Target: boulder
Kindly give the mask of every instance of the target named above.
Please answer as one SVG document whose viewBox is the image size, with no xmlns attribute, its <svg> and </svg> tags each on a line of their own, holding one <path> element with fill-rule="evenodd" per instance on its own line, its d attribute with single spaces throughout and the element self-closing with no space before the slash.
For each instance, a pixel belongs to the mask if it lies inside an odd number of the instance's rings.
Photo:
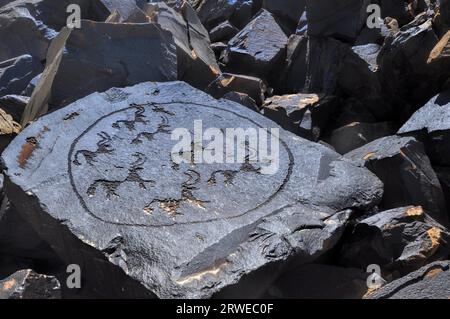
<svg viewBox="0 0 450 319">
<path fill-rule="evenodd" d="M 25 90 L 31 80 L 37 75 L 42 72 L 43 68 L 42 64 L 31 56 L 29 55 L 23 55 L 12 59 L 4 61 L 0 63 L 0 97 L 11 94 L 21 94 L 23 90 Z"/>
<path fill-rule="evenodd" d="M 440 224 L 430 217 L 421 206 L 409 206 L 381 212 L 358 221 L 349 236 L 345 238 L 339 257 L 340 264 L 350 267 L 355 267 L 365 269 L 370 265 L 376 264 L 380 266 L 383 272 L 394 276 L 403 275 L 418 269 L 427 263 L 447 257 L 450 252 L 449 237 L 450 233 Z"/>
<path fill-rule="evenodd" d="M 380 205 L 381 209 L 387 209 L 412 205 L 421 205 L 433 218 L 447 225 L 448 219 L 445 200 L 442 189 L 439 181 L 424 150 L 423 144 L 410 137 L 387 136 L 369 143 L 345 155 L 345 157 L 364 166 L 380 178 L 384 185 L 384 194 L 383 199 Z"/>
<path fill-rule="evenodd" d="M 229 40 L 239 32 L 239 30 L 235 27 L 228 21 L 224 21 L 209 32 L 210 36 L 210 40 L 213 42 L 225 41 L 225 42 Z"/>
<path fill-rule="evenodd" d="M 55 277 L 36 273 L 36 272 L 30 269 L 18 271 L 3 280 L 0 280 L 0 299 L 61 299 L 61 289 L 60 284 Z"/>
<path fill-rule="evenodd" d="M 360 122 L 354 122 L 334 130 L 330 134 L 323 139 L 334 147 L 338 153 L 345 154 L 379 138 L 394 134 L 396 126 L 395 123 L 389 122 L 368 123 Z"/>
<path fill-rule="evenodd" d="M 293 269 L 280 276 L 269 288 L 264 297 L 270 299 L 276 298 L 293 299 L 360 299 L 367 293 L 367 282 L 368 274 L 361 269 L 340 267 L 322 264 L 307 264 Z"/>
<path fill-rule="evenodd" d="M 250 23 L 228 42 L 228 48 L 226 60 L 227 69 L 232 71 L 237 70 L 245 74 L 264 77 L 269 75 L 270 72 L 279 66 L 283 60 L 286 46 L 288 38 L 272 16 L 272 14 L 263 9 Z"/>
<path fill-rule="evenodd" d="M 0 37 L 2 40 L 0 43 L 0 61 L 7 60 L 21 55 L 28 54 L 40 61 L 45 61 L 47 50 L 50 42 L 67 23 L 67 19 L 69 15 L 66 11 L 67 7 L 71 4 L 79 5 L 81 9 L 81 17 L 88 20 L 103 21 L 107 18 L 108 12 L 101 10 L 102 6 L 99 6 L 99 0 L 16 0 L 0 8 Z M 113 0 L 102 0 L 104 2 Z"/>
<path fill-rule="evenodd" d="M 369 299 L 443 299 L 448 300 L 450 297 L 450 261 L 441 261 L 427 265 L 420 269 L 399 279 L 394 281 L 375 291 L 366 297 Z"/>
<path fill-rule="evenodd" d="M 283 128 L 296 134 L 315 141 L 319 140 L 323 130 L 325 129 L 331 117 L 334 113 L 336 106 L 336 99 L 332 96 L 328 96 L 313 94 L 289 94 L 291 95 L 275 96 L 271 97 L 265 100 L 262 110 L 262 114 L 276 122 Z"/>
<path fill-rule="evenodd" d="M 172 35 L 155 24 L 118 24 L 102 23 L 82 20 L 82 29 L 71 29 L 65 28 L 52 43 L 47 58 L 47 65 L 25 111 L 21 122 L 25 124 L 50 110 L 57 109 L 71 102 L 96 91 L 104 91 L 112 87 L 121 87 L 145 81 L 168 81 L 177 79 L 177 65 L 176 50 Z"/>
<path fill-rule="evenodd" d="M 450 166 L 450 155 L 448 151 L 448 146 L 450 142 L 450 91 L 446 91 L 433 97 L 430 101 L 412 115 L 410 119 L 402 126 L 398 132 L 398 134 L 405 135 L 412 135 L 424 143 L 428 155 L 433 163 L 437 165 Z"/>
<path fill-rule="evenodd" d="M 238 290 L 241 279 L 270 264 L 274 269 L 264 277 L 268 280 L 281 270 L 287 260 L 300 264 L 314 261 L 336 244 L 352 211 L 371 209 L 382 198 L 382 183 L 368 170 L 353 165 L 328 148 L 297 137 L 281 129 L 273 122 L 239 104 L 226 100 L 218 101 L 182 82 L 149 83 L 92 94 L 64 108 L 42 117 L 27 127 L 2 154 L 5 170 L 5 189 L 8 197 L 24 218 L 67 264 L 78 264 L 82 269 L 84 289 L 105 297 L 125 297 L 203 298 L 210 297 L 231 286 Z M 227 139 L 223 132 L 234 128 L 242 128 L 246 136 L 254 136 L 251 132 L 260 132 L 260 146 L 269 143 L 268 154 L 244 136 L 231 130 Z M 202 137 L 203 129 L 214 129 L 214 139 L 220 145 L 213 148 L 215 160 L 211 162 L 211 130 Z M 238 157 L 230 162 L 236 146 Z M 238 143 L 229 144 L 237 136 Z"/>
<path fill-rule="evenodd" d="M 173 36 L 177 48 L 178 66 L 178 79 L 186 82 L 202 90 L 221 73 L 214 54 L 212 50 L 208 32 L 203 26 L 196 13 L 192 7 L 185 1 L 178 11 L 168 7 L 164 2 L 150 3 L 142 6 L 144 14 L 151 19 L 149 20 L 158 25 L 163 29 L 169 31 Z"/>
<path fill-rule="evenodd" d="M 223 73 L 216 80 L 209 84 L 206 90 L 207 93 L 218 99 L 224 97 L 224 95 L 231 92 L 235 92 L 247 94 L 250 97 L 260 106 L 263 102 L 267 87 L 264 82 L 259 78 L 237 74 Z"/>
<path fill-rule="evenodd" d="M 7 95 L 0 98 L 0 108 L 8 114 L 12 116 L 13 120 L 16 122 L 20 122 L 21 120 L 22 114 L 26 106 L 29 101 L 29 97 L 27 96 L 15 95 Z"/>
<path fill-rule="evenodd" d="M 263 0 L 263 7 L 274 15 L 279 23 L 285 26 L 288 30 L 292 31 L 295 30 L 298 25 L 300 18 L 305 11 L 306 0 Z"/>
<path fill-rule="evenodd" d="M 333 37 L 351 42 L 351 41 L 355 39 L 366 22 L 367 12 L 366 14 L 367 7 L 370 2 L 369 0 L 306 0 L 306 9 L 308 20 L 308 33 L 310 36 L 327 37 Z"/>
</svg>

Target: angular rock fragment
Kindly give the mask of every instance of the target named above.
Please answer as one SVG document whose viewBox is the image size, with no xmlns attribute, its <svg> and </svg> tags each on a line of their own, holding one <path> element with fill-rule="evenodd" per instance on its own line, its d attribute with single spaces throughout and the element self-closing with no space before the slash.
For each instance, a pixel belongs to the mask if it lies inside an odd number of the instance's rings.
<svg viewBox="0 0 450 319">
<path fill-rule="evenodd" d="M 273 283 L 264 296 L 266 298 L 311 299 L 360 299 L 367 293 L 367 280 L 368 274 L 361 269 L 353 268 L 346 268 L 320 264 L 308 264 L 296 268 L 285 273 Z"/>
<path fill-rule="evenodd" d="M 279 128 L 275 123 L 240 105 L 227 100 L 218 101 L 182 82 L 166 83 L 143 83 L 132 87 L 93 94 L 39 119 L 24 130 L 4 152 L 6 194 L 21 214 L 67 264 L 80 264 L 84 275 L 83 290 L 94 291 L 100 296 L 117 297 L 155 296 L 168 298 L 209 297 L 232 285 L 238 288 L 242 276 L 251 274 L 269 264 L 281 268 L 288 260 L 299 264 L 313 261 L 336 244 L 353 209 L 371 209 L 382 197 L 382 184 L 372 173 L 341 159 L 338 154 L 319 144 L 309 142 L 283 130 L 276 135 L 270 128 Z M 233 147 L 241 155 L 233 162 L 224 160 L 229 141 L 223 135 L 227 128 L 242 128 L 247 134 L 257 130 L 273 152 L 265 154 L 252 142 L 239 141 Z M 201 161 L 203 153 L 208 154 L 209 137 L 191 140 L 191 132 L 197 132 L 200 118 L 203 131 L 215 127 L 216 140 L 224 148 L 214 153 L 221 158 L 210 164 Z M 279 136 L 279 149 L 277 153 L 275 136 Z M 178 140 L 171 136 L 175 129 Z M 180 150 L 180 137 L 185 142 Z M 252 160 L 257 153 L 260 160 Z"/>
<path fill-rule="evenodd" d="M 402 135 L 412 135 L 424 143 L 428 155 L 433 163 L 437 165 L 450 166 L 450 154 L 448 150 L 450 143 L 450 92 L 448 91 L 437 95 L 411 116 L 411 117 L 400 129 L 398 133 Z"/>
<path fill-rule="evenodd" d="M 232 25 L 231 25 L 229 21 L 225 21 L 214 28 L 210 31 L 210 40 L 213 42 L 226 41 L 230 40 L 233 36 L 237 34 L 239 31 L 237 28 Z"/>
<path fill-rule="evenodd" d="M 49 110 L 60 108 L 77 99 L 96 91 L 104 91 L 112 87 L 121 87 L 145 81 L 168 81 L 177 79 L 177 65 L 176 50 L 173 39 L 170 33 L 153 24 L 110 24 L 82 20 L 82 29 L 71 29 L 65 28 L 52 43 L 47 58 L 47 65 L 25 111 L 22 121 L 24 124 Z"/>
<path fill-rule="evenodd" d="M 27 221 L 23 220 L 19 213 L 10 203 L 7 197 L 4 197 L 0 209 L 0 254 L 2 259 L 7 257 L 24 264 L 35 269 L 53 270 L 61 264 L 59 259 L 52 250 L 50 246 L 40 238 L 36 232 L 32 228 Z"/>
<path fill-rule="evenodd" d="M 438 38 L 433 29 L 432 18 L 425 13 L 417 16 L 414 20 L 400 28 L 399 32 L 387 37 L 378 57 L 379 70 L 378 75 L 383 87 L 385 94 L 390 95 L 394 101 L 397 100 L 397 109 L 409 111 L 407 108 L 409 106 L 413 107 L 413 111 L 425 103 L 431 95 L 438 93 L 443 80 L 440 78 L 446 78 L 445 74 L 449 75 L 445 69 L 439 70 L 439 75 L 436 74 L 436 68 L 429 64 L 428 60 L 431 52 L 438 42 Z"/>
<path fill-rule="evenodd" d="M 327 124 L 335 110 L 336 102 L 334 96 L 326 96 L 314 94 L 291 94 L 293 95 L 276 96 L 266 99 L 263 106 L 262 113 L 267 117 L 278 123 L 281 127 L 298 135 L 317 141 L 320 137 Z"/>
<path fill-rule="evenodd" d="M 336 38 L 350 41 L 354 40 L 361 30 L 366 21 L 367 13 L 366 14 L 367 5 L 371 2 L 367 0 L 306 0 L 306 8 L 308 19 L 308 34 L 312 36 L 325 37 L 334 37 Z"/>
<path fill-rule="evenodd" d="M 364 166 L 380 178 L 384 185 L 384 194 L 383 199 L 380 205 L 381 209 L 387 209 L 411 205 L 420 205 L 434 218 L 443 223 L 448 223 L 448 219 L 445 201 L 441 186 L 437 177 L 426 154 L 422 144 L 411 137 L 388 136 L 374 141 L 363 146 L 345 155 L 345 157 Z"/>
<path fill-rule="evenodd" d="M 5 95 L 14 94 L 21 94 L 23 90 L 27 87 L 30 81 L 37 75 L 42 72 L 43 68 L 40 62 L 35 59 L 29 55 L 23 55 L 6 61 L 0 62 L 0 97 Z"/>
<path fill-rule="evenodd" d="M 81 10 L 81 15 L 83 19 L 99 21 L 104 21 L 109 14 L 98 9 L 98 0 L 16 0 L 0 8 L 0 42 L 0 61 L 7 60 L 24 54 L 28 54 L 40 61 L 44 61 L 46 57 L 46 52 L 50 42 L 67 23 L 68 14 L 66 10 L 71 3 L 79 6 Z"/>
<path fill-rule="evenodd" d="M 20 124 L 19 124 L 13 120 L 12 116 L 8 114 L 0 108 L 0 152 L 4 150 L 6 147 L 16 135 L 20 132 L 21 128 Z"/>
<path fill-rule="evenodd" d="M 286 28 L 290 30 L 294 30 L 298 25 L 300 18 L 305 11 L 306 0 L 263 0 L 263 7 L 274 15 L 277 19 L 279 23 L 284 24 Z"/>
<path fill-rule="evenodd" d="M 380 47 L 375 44 L 351 47 L 337 40 L 330 38 L 300 37 L 291 39 L 288 48 L 287 63 L 279 85 L 282 90 L 301 93 L 314 93 L 319 92 L 331 95 L 345 95 L 360 99 L 379 119 L 384 119 L 390 110 L 388 103 L 384 103 L 381 87 L 376 74 L 377 68 L 376 61 Z"/>
<path fill-rule="evenodd" d="M 427 265 L 420 269 L 388 284 L 367 296 L 368 299 L 443 299 L 448 300 L 450 297 L 450 261 L 441 261 Z"/>
<path fill-rule="evenodd" d="M 340 263 L 348 267 L 356 267 L 364 269 L 373 264 L 379 265 L 383 271 L 396 275 L 402 275 L 415 270 L 430 262 L 447 257 L 450 252 L 450 235 L 447 230 L 433 219 L 419 206 L 410 206 L 382 212 L 359 221 L 355 226 L 350 236 L 345 239 L 343 247 L 339 254 Z"/>
<path fill-rule="evenodd" d="M 210 39 L 207 31 L 202 24 L 193 8 L 186 2 L 183 3 L 178 12 L 161 2 L 156 3 L 150 3 L 142 7 L 146 15 L 150 17 L 151 21 L 157 24 L 163 29 L 169 31 L 173 36 L 177 48 L 178 64 L 178 79 L 186 82 L 202 90 L 221 73 L 214 54 L 210 46 Z"/>
<path fill-rule="evenodd" d="M 261 79 L 254 77 L 236 74 L 223 73 L 214 81 L 207 87 L 206 92 L 214 97 L 218 99 L 223 97 L 226 94 L 230 92 L 235 92 L 247 94 L 249 96 L 260 106 L 263 102 L 265 93 L 267 89 L 266 85 Z"/>
<path fill-rule="evenodd" d="M 248 95 L 244 93 L 234 92 L 229 92 L 224 95 L 223 98 L 226 99 L 230 100 L 243 105 L 255 111 L 259 111 L 259 108 L 256 103 L 255 100 Z"/>
<path fill-rule="evenodd" d="M 331 132 L 330 136 L 324 139 L 325 141 L 332 145 L 338 153 L 345 154 L 366 144 L 379 138 L 391 135 L 395 132 L 396 125 L 391 122 L 368 123 L 358 122 L 353 122 Z"/>
<path fill-rule="evenodd" d="M 226 20 L 230 20 L 238 27 L 242 27 L 249 21 L 244 18 L 250 18 L 253 13 L 260 8 L 259 0 L 235 0 L 231 1 L 227 0 L 199 0 L 194 6 L 203 25 L 209 30 L 210 30 Z"/>
<path fill-rule="evenodd" d="M 61 289 L 60 284 L 55 277 L 39 274 L 30 269 L 18 271 L 5 279 L 0 281 L 0 299 L 61 299 Z"/>
<path fill-rule="evenodd" d="M 0 98 L 0 108 L 8 114 L 12 116 L 14 121 L 16 122 L 20 122 L 21 120 L 22 114 L 26 106 L 29 101 L 29 97 L 27 96 L 15 95 L 7 95 Z"/>
<path fill-rule="evenodd" d="M 266 76 L 282 62 L 288 38 L 272 16 L 272 14 L 265 10 L 262 10 L 247 26 L 228 42 L 228 48 L 226 60 L 228 70 L 238 70 L 246 74 L 257 76 Z"/>
</svg>

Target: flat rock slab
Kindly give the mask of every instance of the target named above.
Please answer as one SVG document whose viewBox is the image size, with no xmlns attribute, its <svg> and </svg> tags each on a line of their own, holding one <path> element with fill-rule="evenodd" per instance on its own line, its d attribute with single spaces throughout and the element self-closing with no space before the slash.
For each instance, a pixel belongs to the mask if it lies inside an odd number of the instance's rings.
<svg viewBox="0 0 450 319">
<path fill-rule="evenodd" d="M 182 82 L 163 83 L 145 83 L 123 89 L 112 89 L 104 93 L 94 93 L 66 107 L 41 118 L 29 126 L 17 137 L 3 154 L 6 169 L 5 188 L 9 199 L 65 262 L 79 264 L 84 275 L 85 289 L 95 289 L 102 296 L 130 297 L 199 298 L 210 297 L 225 287 L 238 283 L 242 277 L 268 264 L 294 259 L 298 262 L 309 262 L 331 248 L 340 237 L 351 208 L 364 209 L 372 207 L 382 198 L 382 184 L 371 172 L 342 160 L 338 154 L 323 146 L 302 139 L 280 129 L 278 170 L 265 174 L 268 162 L 245 163 L 209 164 L 191 161 L 193 151 L 186 152 L 188 163 L 173 162 L 173 149 L 179 139 L 171 140 L 171 131 L 182 127 L 193 133 L 195 120 L 202 120 L 203 130 L 235 128 L 263 130 L 268 138 L 274 139 L 276 133 L 267 133 L 266 129 L 279 127 L 273 122 L 239 104 L 225 100 L 218 101 Z M 237 148 L 252 152 L 252 145 L 241 141 Z M 197 140 L 193 142 L 195 152 L 206 146 Z"/>
<path fill-rule="evenodd" d="M 392 282 L 374 292 L 374 293 L 368 296 L 368 299 L 444 299 L 448 300 L 450 297 L 450 261 L 443 261 L 430 264 L 402 278 Z"/>
</svg>

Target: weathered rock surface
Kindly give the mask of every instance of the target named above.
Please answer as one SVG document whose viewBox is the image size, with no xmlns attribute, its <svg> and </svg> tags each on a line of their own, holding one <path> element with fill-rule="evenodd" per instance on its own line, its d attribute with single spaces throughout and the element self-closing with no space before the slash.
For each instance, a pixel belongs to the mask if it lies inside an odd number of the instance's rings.
<svg viewBox="0 0 450 319">
<path fill-rule="evenodd" d="M 450 143 L 450 92 L 446 91 L 434 97 L 426 104 L 416 112 L 412 116 L 400 129 L 397 133 L 404 135 L 412 135 L 414 136 L 424 143 L 428 154 L 433 163 L 439 165 L 450 166 L 450 154 L 448 151 Z"/>
<path fill-rule="evenodd" d="M 298 25 L 300 18 L 305 11 L 306 0 L 263 0 L 263 7 L 270 12 L 277 18 L 278 22 L 282 24 L 287 28 L 291 30 L 295 30 Z"/>
<path fill-rule="evenodd" d="M 149 17 L 151 22 L 158 24 L 161 28 L 170 32 L 173 36 L 177 48 L 178 66 L 178 79 L 186 82 L 202 90 L 221 73 L 213 52 L 210 46 L 210 39 L 207 31 L 202 24 L 193 8 L 187 2 L 183 2 L 178 12 L 169 7 L 163 2 L 145 4 L 142 8 L 143 12 Z"/>
<path fill-rule="evenodd" d="M 50 109 L 57 109 L 77 99 L 96 91 L 104 91 L 112 87 L 121 87 L 145 81 L 168 81 L 177 79 L 177 61 L 175 44 L 170 33 L 153 24 L 110 24 L 82 20 L 82 29 L 71 29 L 65 28 L 52 43 L 47 58 L 48 63 L 25 111 L 22 123 L 26 123 Z"/>
<path fill-rule="evenodd" d="M 242 277 L 268 264 L 282 266 L 287 259 L 300 263 L 311 262 L 332 247 L 339 238 L 352 209 L 369 209 L 378 203 L 382 195 L 382 184 L 371 172 L 342 160 L 338 154 L 319 144 L 311 143 L 280 129 L 279 161 L 278 170 L 269 171 L 267 165 L 275 163 L 277 156 L 268 162 L 265 155 L 260 162 L 217 164 L 203 164 L 192 160 L 201 149 L 198 140 L 194 141 L 194 150 L 174 151 L 179 155 L 184 155 L 188 163 L 178 163 L 173 160 L 175 141 L 171 139 L 170 130 L 183 127 L 191 131 L 195 120 L 202 120 L 204 129 L 215 127 L 221 129 L 240 127 L 244 129 L 279 128 L 276 124 L 241 105 L 225 100 L 217 101 L 181 82 L 167 83 L 145 83 L 132 87 L 93 94 L 66 107 L 41 118 L 26 128 L 13 142 L 4 153 L 6 193 L 21 214 L 65 262 L 79 264 L 83 269 L 86 290 L 94 289 L 101 296 L 118 297 L 154 296 L 170 298 L 191 297 L 210 297 L 228 286 L 239 283 Z M 238 149 L 250 151 L 254 149 L 251 143 L 238 143 Z"/>
<path fill-rule="evenodd" d="M 262 113 L 267 117 L 271 119 L 287 130 L 296 134 L 318 142 L 322 132 L 326 127 L 336 108 L 336 102 L 334 96 L 326 96 L 314 94 L 290 94 L 292 95 L 276 96 L 266 99 L 263 106 Z"/>
<path fill-rule="evenodd" d="M 389 122 L 366 123 L 362 122 L 353 122 L 331 132 L 330 136 L 325 138 L 325 141 L 334 147 L 338 153 L 345 154 L 366 144 L 382 137 L 389 136 L 395 133 L 395 123 Z"/>
<path fill-rule="evenodd" d="M 0 63 L 0 97 L 5 95 L 14 94 L 20 94 L 28 85 L 31 80 L 37 75 L 42 72 L 43 68 L 40 62 L 35 59 L 29 55 L 22 55 L 22 56 L 7 60 Z"/>
<path fill-rule="evenodd" d="M 415 270 L 430 262 L 447 257 L 450 252 L 450 247 L 449 243 L 450 235 L 448 231 L 434 220 L 419 206 L 408 206 L 378 213 L 365 219 L 359 221 L 354 228 L 350 236 L 346 239 L 343 247 L 339 254 L 340 263 L 348 267 L 355 267 L 365 269 L 370 265 L 377 264 L 385 271 L 402 275 Z"/>
<path fill-rule="evenodd" d="M 26 270 L 21 270 L 2 280 L 0 280 L 0 299 L 61 299 L 61 291 L 60 284 L 55 277 L 39 274 L 30 269 Z"/>
<path fill-rule="evenodd" d="M 285 273 L 273 283 L 264 297 L 268 298 L 309 299 L 360 299 L 367 293 L 367 280 L 368 274 L 360 269 L 354 268 L 346 268 L 320 264 L 308 264 L 296 268 Z"/>
<path fill-rule="evenodd" d="M 392 282 L 377 290 L 368 296 L 368 299 L 444 299 L 448 300 L 450 297 L 450 262 L 446 261 L 441 261 L 430 264 L 402 278 Z"/>
<path fill-rule="evenodd" d="M 345 40 L 354 40 L 363 27 L 363 25 L 366 21 L 366 8 L 370 1 L 366 0 L 306 0 L 306 7 L 308 18 L 308 34 L 312 36 L 329 37 L 334 37 Z"/>
<path fill-rule="evenodd" d="M 232 92 L 244 93 L 251 97 L 258 105 L 262 104 L 265 98 L 264 96 L 266 92 L 267 87 L 262 79 L 254 77 L 236 74 L 223 73 L 216 79 L 206 88 L 206 92 L 216 98 L 222 98 L 226 94 Z"/>
<path fill-rule="evenodd" d="M 29 101 L 29 97 L 25 96 L 17 95 L 7 95 L 0 98 L 0 109 L 4 110 L 6 113 L 12 116 L 14 121 L 16 122 L 20 122 L 22 115 L 23 112 L 26 106 Z"/>
<path fill-rule="evenodd" d="M 384 191 L 383 199 L 380 205 L 380 209 L 387 209 L 412 205 L 422 206 L 435 219 L 445 224 L 448 224 L 448 217 L 446 213 L 446 205 L 441 186 L 421 143 L 410 137 L 389 136 L 371 142 L 345 155 L 345 157 L 364 166 L 380 178 L 384 185 Z"/>
<path fill-rule="evenodd" d="M 228 70 L 237 70 L 250 75 L 261 76 L 266 76 L 275 68 L 280 65 L 283 60 L 286 46 L 288 38 L 272 16 L 272 14 L 265 10 L 262 10 L 247 26 L 228 42 L 228 48 L 226 60 Z"/>
</svg>

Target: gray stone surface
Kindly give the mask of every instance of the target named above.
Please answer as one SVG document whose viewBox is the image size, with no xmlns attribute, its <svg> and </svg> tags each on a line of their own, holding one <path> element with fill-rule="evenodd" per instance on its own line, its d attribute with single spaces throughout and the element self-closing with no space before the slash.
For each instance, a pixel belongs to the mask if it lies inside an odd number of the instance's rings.
<svg viewBox="0 0 450 319">
<path fill-rule="evenodd" d="M 202 119 L 204 128 L 278 128 L 276 124 L 239 104 L 225 100 L 217 101 L 181 82 L 145 83 L 123 89 L 113 89 L 103 93 L 95 93 L 64 108 L 41 118 L 29 126 L 19 135 L 2 155 L 6 170 L 5 187 L 8 196 L 22 215 L 66 263 L 79 263 L 85 275 L 85 289 L 94 289 L 101 296 L 153 296 L 170 298 L 191 297 L 210 297 L 228 286 L 239 283 L 244 275 L 252 273 L 268 264 L 281 266 L 287 260 L 303 263 L 312 261 L 333 247 L 339 238 L 352 209 L 369 209 L 378 203 L 382 195 L 382 184 L 371 172 L 342 160 L 338 154 L 319 144 L 311 143 L 280 129 L 280 168 L 270 176 L 262 174 L 265 163 L 227 164 L 174 163 L 170 158 L 176 141 L 171 140 L 170 131 L 181 126 L 193 130 L 194 120 Z M 244 143 L 241 148 L 253 148 Z"/>
<path fill-rule="evenodd" d="M 306 7 L 308 19 L 308 34 L 312 36 L 327 37 L 334 37 L 345 40 L 354 40 L 362 28 L 366 20 L 366 9 L 370 1 L 366 0 L 306 0 Z"/>
<path fill-rule="evenodd" d="M 36 59 L 29 55 L 23 55 L 12 59 L 0 62 L 0 97 L 11 94 L 20 94 L 28 85 L 31 80 L 43 70 L 43 65 Z"/>
<path fill-rule="evenodd" d="M 438 165 L 450 166 L 450 153 L 448 152 L 448 148 L 450 141 L 450 92 L 448 91 L 439 94 L 434 97 L 420 109 L 412 115 L 410 119 L 401 127 L 398 133 L 404 135 L 412 135 L 416 137 L 424 143 L 431 160 Z"/>
<path fill-rule="evenodd" d="M 52 43 L 47 56 L 47 65 L 25 111 L 22 122 L 26 123 L 50 109 L 57 109 L 91 93 L 97 91 L 101 92 L 113 87 L 121 87 L 139 83 L 143 81 L 169 81 L 177 79 L 177 63 L 176 50 L 172 35 L 155 24 L 111 24 L 83 20 L 81 29 L 71 29 L 65 28 Z"/>
<path fill-rule="evenodd" d="M 250 23 L 228 42 L 227 61 L 227 68 L 231 70 L 238 70 L 244 73 L 259 76 L 266 76 L 271 71 L 279 66 L 283 60 L 286 46 L 288 39 L 284 32 L 277 23 L 271 13 L 263 9 Z"/>
<path fill-rule="evenodd" d="M 346 238 L 341 250 L 338 254 L 341 265 L 365 269 L 370 265 L 378 264 L 385 273 L 396 276 L 403 275 L 416 270 L 428 263 L 447 257 L 450 252 L 449 238 L 450 234 L 442 225 L 438 223 L 420 206 L 409 206 L 381 212 L 358 221 L 352 231 L 350 236 Z"/>
<path fill-rule="evenodd" d="M 388 209 L 410 205 L 422 205 L 434 219 L 448 225 L 448 218 L 446 210 L 446 205 L 442 189 L 439 181 L 432 167 L 429 159 L 425 152 L 424 145 L 411 137 L 388 136 L 369 143 L 345 155 L 345 157 L 364 166 L 370 170 L 381 179 L 384 185 L 384 194 L 383 199 L 380 205 L 381 209 Z"/>
<path fill-rule="evenodd" d="M 430 264 L 402 278 L 392 282 L 377 290 L 368 296 L 368 299 L 443 299 L 448 300 L 450 297 L 450 261 L 442 261 Z"/>
<path fill-rule="evenodd" d="M 39 274 L 30 269 L 18 271 L 3 280 L 0 280 L 0 299 L 61 299 L 61 291 L 60 284 L 55 277 Z"/>
</svg>

